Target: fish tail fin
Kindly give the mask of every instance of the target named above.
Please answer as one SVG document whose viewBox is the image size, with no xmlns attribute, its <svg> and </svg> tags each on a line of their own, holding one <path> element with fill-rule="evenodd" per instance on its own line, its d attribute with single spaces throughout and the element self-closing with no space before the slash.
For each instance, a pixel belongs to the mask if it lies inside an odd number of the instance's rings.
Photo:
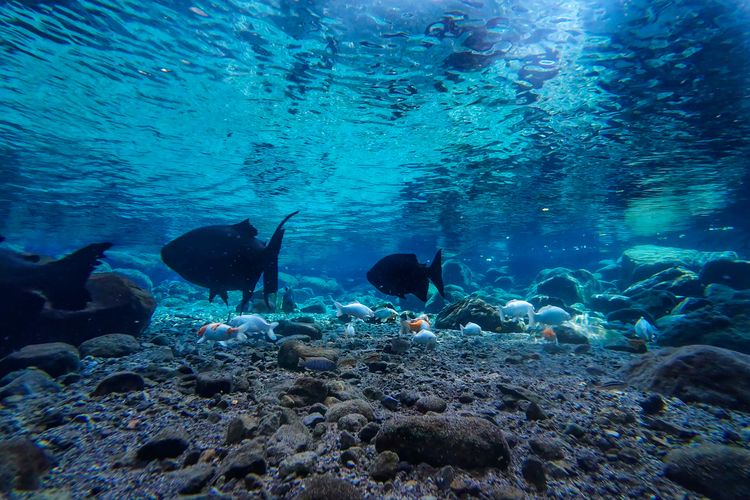
<svg viewBox="0 0 750 500">
<path fill-rule="evenodd" d="M 334 304 L 336 308 L 336 316 L 339 317 L 344 316 L 345 314 L 343 311 L 343 305 L 340 303 L 336 301 L 334 301 Z"/>
<path fill-rule="evenodd" d="M 269 327 L 267 331 L 267 335 L 270 340 L 275 341 L 277 338 L 275 333 L 274 330 L 279 324 L 278 322 L 272 322 Z"/>
<path fill-rule="evenodd" d="M 44 282 L 40 288 L 53 307 L 61 309 L 76 310 L 85 308 L 87 302 L 91 300 L 91 296 L 85 286 L 90 275 L 96 266 L 100 264 L 100 259 L 105 257 L 104 252 L 112 247 L 112 243 L 97 243 L 88 245 L 58 260 L 45 265 L 45 269 L 48 271 Z"/>
<path fill-rule="evenodd" d="M 429 276 L 431 280 L 436 287 L 439 293 L 443 297 L 445 297 L 443 280 L 442 273 L 442 249 L 438 249 L 432 262 L 429 268 Z"/>
<path fill-rule="evenodd" d="M 242 342 L 246 341 L 248 337 L 247 336 L 243 331 L 238 331 L 236 339 Z"/>
<path fill-rule="evenodd" d="M 505 322 L 505 317 L 503 309 L 503 306 L 499 306 L 498 309 L 501 322 Z"/>
<path fill-rule="evenodd" d="M 278 258 L 285 230 L 282 226 L 293 216 L 300 212 L 296 211 L 285 217 L 277 227 L 270 240 L 266 248 L 266 263 L 263 274 L 264 292 L 264 301 L 270 309 L 269 296 L 272 294 L 276 294 L 278 290 Z"/>
<path fill-rule="evenodd" d="M 531 328 L 535 327 L 536 325 L 536 321 L 535 317 L 536 313 L 532 311 L 529 311 L 528 313 L 529 325 L 527 325 Z"/>
</svg>

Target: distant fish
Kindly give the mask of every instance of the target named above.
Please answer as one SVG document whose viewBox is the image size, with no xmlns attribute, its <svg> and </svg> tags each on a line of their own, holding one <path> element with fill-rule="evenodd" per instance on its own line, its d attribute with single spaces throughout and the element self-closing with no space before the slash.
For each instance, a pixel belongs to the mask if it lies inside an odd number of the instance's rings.
<svg viewBox="0 0 750 500">
<path fill-rule="evenodd" d="M 273 329 L 280 324 L 277 322 L 269 322 L 260 316 L 258 315 L 241 315 L 233 318 L 228 322 L 230 326 L 241 327 L 245 333 L 261 333 L 267 335 L 270 340 L 274 342 L 277 338 Z"/>
<path fill-rule="evenodd" d="M 547 305 L 543 307 L 536 313 L 532 311 L 528 313 L 530 327 L 534 327 L 538 323 L 549 325 L 558 325 L 571 319 L 570 314 L 561 308 L 556 306 Z"/>
<path fill-rule="evenodd" d="M 203 326 L 198 330 L 199 339 L 198 344 L 207 341 L 213 341 L 218 343 L 223 346 L 227 346 L 230 341 L 235 340 L 244 341 L 247 337 L 245 336 L 243 327 L 233 327 L 229 325 L 221 323 L 210 323 Z"/>
<path fill-rule="evenodd" d="M 0 291 L 4 304 L 0 305 L 0 311 L 4 312 L 7 307 L 10 314 L 15 313 L 19 307 L 35 313 L 40 311 L 46 299 L 54 309 L 79 310 L 85 308 L 91 297 L 85 286 L 90 274 L 105 256 L 104 252 L 112 247 L 112 243 L 96 243 L 84 247 L 60 259 L 40 264 L 41 256 L 20 253 L 7 249 L 0 249 Z M 0 243 L 6 239 L 0 236 Z M 4 321 L 9 319 L 3 314 Z"/>
<path fill-rule="evenodd" d="M 356 301 L 346 305 L 344 305 L 338 302 L 334 301 L 334 304 L 337 310 L 337 317 L 348 315 L 356 318 L 363 319 L 374 317 L 374 312 L 368 307 Z"/>
<path fill-rule="evenodd" d="M 654 342 L 658 334 L 658 330 L 650 323 L 643 317 L 641 317 L 636 323 L 634 327 L 635 333 L 637 338 L 642 340 L 645 342 Z"/>
<path fill-rule="evenodd" d="M 354 336 L 356 332 L 352 323 L 348 323 L 345 327 L 344 330 L 344 334 L 348 337 Z"/>
<path fill-rule="evenodd" d="M 534 307 L 531 303 L 521 300 L 514 299 L 507 302 L 506 305 L 499 308 L 501 321 L 506 321 L 506 317 L 509 316 L 514 319 L 528 316 L 529 314 L 534 312 Z"/>
<path fill-rule="evenodd" d="M 398 312 L 391 308 L 386 307 L 377 310 L 373 313 L 375 318 L 382 322 L 390 321 L 394 319 L 398 316 Z"/>
<path fill-rule="evenodd" d="M 333 361 L 327 358 L 323 357 L 311 357 L 307 358 L 301 358 L 298 363 L 298 367 L 313 371 L 332 371 L 337 368 L 337 364 Z"/>
<path fill-rule="evenodd" d="M 420 317 L 412 320 L 403 320 L 401 323 L 401 333 L 418 332 L 424 330 L 428 330 L 431 326 L 428 320 L 424 317 Z"/>
<path fill-rule="evenodd" d="M 430 266 L 419 263 L 415 254 L 393 254 L 380 259 L 367 273 L 367 280 L 380 291 L 385 294 L 405 298 L 406 294 L 411 293 L 426 303 L 430 280 L 434 283 L 440 295 L 445 297 L 443 283 L 441 250 L 438 250 Z"/>
<path fill-rule="evenodd" d="M 422 330 L 412 337 L 412 342 L 418 345 L 428 348 L 434 348 L 437 343 L 437 336 L 432 332 L 428 330 Z"/>
<path fill-rule="evenodd" d="M 264 302 L 270 307 L 269 296 L 278 292 L 278 259 L 284 232 L 283 225 L 299 211 L 295 211 L 284 218 L 276 229 L 267 245 L 256 238 L 258 231 L 247 219 L 233 225 L 215 225 L 201 227 L 190 231 L 166 244 L 161 251 L 162 261 L 182 277 L 195 284 L 209 289 L 209 302 L 217 295 L 228 305 L 228 290 L 242 290 L 242 301 L 238 308 L 239 312 L 246 310 L 262 273 L 263 279 Z"/>
<path fill-rule="evenodd" d="M 477 324 L 469 322 L 465 325 L 459 325 L 461 334 L 468 336 L 474 336 L 481 335 L 482 331 L 481 327 Z"/>
<path fill-rule="evenodd" d="M 558 344 L 558 339 L 555 330 L 551 327 L 548 326 L 541 331 L 541 334 L 544 339 L 548 341 L 553 342 L 557 345 Z"/>
</svg>

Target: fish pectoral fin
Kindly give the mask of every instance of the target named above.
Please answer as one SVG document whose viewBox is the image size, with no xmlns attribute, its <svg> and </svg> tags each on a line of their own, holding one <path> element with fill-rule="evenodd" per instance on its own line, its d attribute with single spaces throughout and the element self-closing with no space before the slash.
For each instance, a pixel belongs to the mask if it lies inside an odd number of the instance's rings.
<svg viewBox="0 0 750 500">
<path fill-rule="evenodd" d="M 218 295 L 227 306 L 228 304 L 228 294 L 226 290 L 219 290 L 211 289 L 209 293 L 209 302 L 212 302 L 214 298 Z"/>
</svg>

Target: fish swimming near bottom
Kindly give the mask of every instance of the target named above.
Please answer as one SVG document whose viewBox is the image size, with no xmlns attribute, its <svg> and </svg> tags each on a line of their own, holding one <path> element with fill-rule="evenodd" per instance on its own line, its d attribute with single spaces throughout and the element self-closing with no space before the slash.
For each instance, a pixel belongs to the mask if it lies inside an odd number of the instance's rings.
<svg viewBox="0 0 750 500">
<path fill-rule="evenodd" d="M 227 323 L 231 326 L 241 328 L 245 334 L 260 333 L 267 335 L 268 339 L 274 342 L 277 338 L 273 329 L 280 324 L 277 322 L 269 322 L 260 316 L 254 314 L 252 315 L 241 315 L 233 318 Z"/>
<path fill-rule="evenodd" d="M 411 338 L 413 343 L 431 349 L 435 347 L 437 343 L 437 336 L 432 332 L 428 330 L 422 330 Z"/>
<path fill-rule="evenodd" d="M 310 357 L 308 358 L 301 358 L 298 362 L 298 367 L 313 371 L 333 371 L 337 369 L 337 364 L 333 361 L 327 358 L 323 357 Z"/>
<path fill-rule="evenodd" d="M 255 288 L 262 273 L 264 301 L 270 309 L 269 297 L 278 292 L 278 262 L 284 231 L 284 224 L 299 211 L 295 211 L 285 217 L 277 227 L 267 245 L 257 238 L 258 230 L 246 219 L 236 224 L 206 226 L 191 230 L 166 244 L 161 250 L 161 256 L 164 263 L 187 281 L 209 289 L 209 303 L 218 295 L 227 305 L 228 301 L 228 290 L 238 290 L 242 292 L 242 300 L 238 308 L 240 313 L 247 310 Z"/>
<path fill-rule="evenodd" d="M 477 323 L 469 322 L 465 325 L 459 325 L 461 334 L 468 336 L 477 336 L 482 334 L 482 329 Z"/>
<path fill-rule="evenodd" d="M 649 322 L 643 317 L 639 317 L 641 318 L 635 323 L 634 330 L 637 338 L 642 340 L 645 342 L 651 342 L 655 341 L 658 334 L 658 330 Z"/>
<path fill-rule="evenodd" d="M 416 254 L 394 254 L 381 258 L 367 273 L 367 280 L 381 292 L 388 295 L 398 296 L 403 299 L 407 293 L 413 294 L 423 302 L 427 301 L 430 280 L 434 284 L 441 296 L 445 297 L 442 273 L 442 263 L 441 250 L 438 250 L 430 266 L 418 262 Z"/>
<path fill-rule="evenodd" d="M 40 264 L 41 256 L 21 253 L 6 249 L 0 249 L 0 293 L 3 299 L 0 312 L 4 312 L 8 307 L 8 314 L 15 315 L 21 307 L 29 314 L 38 313 L 47 301 L 53 309 L 78 310 L 85 308 L 91 297 L 85 285 L 91 273 L 105 256 L 104 252 L 112 247 L 112 243 L 96 243 L 85 246 L 60 259 Z M 3 314 L 3 319 L 7 321 L 8 317 Z M 0 236 L 0 243 L 5 239 Z"/>
<path fill-rule="evenodd" d="M 515 319 L 527 316 L 534 311 L 534 307 L 531 303 L 522 300 L 512 299 L 506 303 L 506 305 L 499 308 L 500 317 L 503 322 L 509 317 Z"/>
<path fill-rule="evenodd" d="M 539 309 L 539 312 L 529 312 L 528 314 L 530 327 L 534 327 L 538 323 L 549 325 L 558 325 L 571 319 L 571 315 L 563 309 L 556 306 L 548 305 Z"/>
<path fill-rule="evenodd" d="M 368 307 L 362 304 L 357 301 L 344 305 L 338 302 L 334 301 L 337 312 L 337 318 L 346 315 L 361 319 L 366 319 L 374 317 L 374 312 Z"/>
<path fill-rule="evenodd" d="M 233 340 L 245 341 L 247 338 L 242 327 L 233 327 L 229 325 L 221 323 L 210 323 L 205 325 L 204 325 L 198 330 L 197 334 L 199 337 L 198 343 L 202 343 L 206 341 L 213 341 L 218 343 L 223 346 L 227 346 Z"/>
</svg>

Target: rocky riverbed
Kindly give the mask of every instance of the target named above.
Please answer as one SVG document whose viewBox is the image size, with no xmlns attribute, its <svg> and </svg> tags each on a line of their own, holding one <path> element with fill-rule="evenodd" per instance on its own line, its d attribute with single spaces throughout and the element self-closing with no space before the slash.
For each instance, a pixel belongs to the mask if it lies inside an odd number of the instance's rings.
<svg viewBox="0 0 750 500">
<path fill-rule="evenodd" d="M 146 332 L 138 339 L 122 335 L 99 337 L 76 347 L 61 344 L 28 347 L 0 361 L 0 486 L 21 498 L 170 498 L 181 495 L 197 498 L 537 498 L 698 498 L 702 494 L 714 498 L 750 498 L 750 414 L 750 357 L 715 347 L 665 348 L 641 354 L 607 350 L 598 342 L 554 345 L 524 333 L 486 333 L 480 337 L 463 337 L 457 330 L 437 329 L 438 347 L 430 351 L 411 344 L 394 324 L 356 324 L 356 336 L 343 337 L 340 325 L 330 313 L 310 316 L 321 339 L 293 335 L 274 344 L 258 337 L 225 349 L 212 343 L 196 344 L 195 332 L 201 318 L 178 317 L 160 306 Z M 325 372 L 299 370 L 294 362 L 300 355 L 332 358 L 338 368 Z"/>
</svg>

